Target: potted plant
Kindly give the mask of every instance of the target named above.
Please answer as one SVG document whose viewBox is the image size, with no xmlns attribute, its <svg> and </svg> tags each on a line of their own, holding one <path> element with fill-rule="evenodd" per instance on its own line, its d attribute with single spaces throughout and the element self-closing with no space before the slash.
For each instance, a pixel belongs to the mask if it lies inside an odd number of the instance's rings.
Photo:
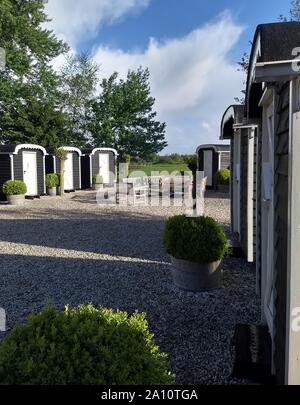
<svg viewBox="0 0 300 405">
<path fill-rule="evenodd" d="M 205 291 L 220 288 L 222 275 L 221 266 L 221 261 L 227 252 L 228 244 L 224 229 L 212 218 L 203 216 L 201 217 L 187 217 L 182 215 L 173 217 L 167 220 L 164 233 L 164 243 L 167 253 L 171 255 L 173 267 L 173 278 L 175 285 L 184 290 L 196 292 Z"/>
<path fill-rule="evenodd" d="M 57 174 L 55 173 L 50 173 L 46 175 L 46 180 L 47 194 L 51 196 L 56 196 L 57 192 L 57 188 L 59 185 L 59 179 Z"/>
<path fill-rule="evenodd" d="M 103 189 L 103 177 L 99 174 L 95 175 L 94 175 L 92 179 L 93 186 L 93 190 L 96 190 Z"/>
<path fill-rule="evenodd" d="M 8 203 L 12 205 L 23 205 L 25 200 L 25 195 L 27 191 L 27 187 L 25 183 L 19 180 L 9 180 L 4 183 L 3 188 L 3 192 L 6 196 Z"/>
<path fill-rule="evenodd" d="M 230 175 L 231 174 L 229 169 L 224 168 L 219 170 L 216 175 L 216 182 L 218 191 L 222 192 L 223 193 L 229 193 Z"/>
</svg>

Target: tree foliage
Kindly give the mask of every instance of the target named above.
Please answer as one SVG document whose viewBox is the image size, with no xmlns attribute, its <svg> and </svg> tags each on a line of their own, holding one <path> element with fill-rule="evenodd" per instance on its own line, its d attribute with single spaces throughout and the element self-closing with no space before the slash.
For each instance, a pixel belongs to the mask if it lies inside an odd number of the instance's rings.
<svg viewBox="0 0 300 405">
<path fill-rule="evenodd" d="M 60 72 L 55 71 L 51 64 L 53 59 L 67 52 L 68 46 L 56 38 L 52 32 L 43 27 L 48 20 L 44 10 L 46 0 L 0 0 L 0 47 L 6 51 L 6 68 L 0 72 L 0 143 L 37 143 L 53 151 L 61 146 L 74 145 L 81 147 L 96 146 L 107 146 L 116 148 L 123 154 L 129 154 L 133 157 L 144 158 L 157 153 L 165 147 L 165 124 L 158 121 L 156 112 L 153 110 L 155 101 L 151 96 L 148 70 L 139 69 L 135 72 L 129 72 L 126 80 L 119 80 L 117 73 L 102 81 L 100 90 L 98 86 L 98 76 L 99 68 L 86 53 L 76 56 L 69 56 Z"/>
<path fill-rule="evenodd" d="M 41 0 L 1 0 L 0 5 L 0 46 L 6 51 L 6 69 L 0 73 L 0 128 L 1 132 L 0 141 L 5 142 L 37 142 L 45 146 L 55 143 L 57 139 L 63 132 L 67 119 L 59 108 L 59 99 L 57 91 L 57 84 L 58 78 L 50 64 L 51 60 L 67 50 L 67 46 L 56 38 L 53 33 L 42 26 L 47 20 L 44 10 L 45 2 Z"/>
<path fill-rule="evenodd" d="M 91 106 L 91 102 L 94 100 L 97 88 L 98 80 L 99 67 L 85 52 L 77 56 L 68 56 L 65 64 L 62 68 L 60 73 L 61 79 L 61 85 L 62 99 L 64 110 L 68 115 L 70 119 L 70 131 L 72 135 L 71 145 L 84 146 L 90 141 L 88 131 L 88 126 L 89 110 Z"/>
<path fill-rule="evenodd" d="M 293 21 L 300 22 L 300 0 L 292 0 L 291 2 L 291 6 L 290 13 L 289 17 L 288 17 L 281 15 L 279 18 L 280 21 L 283 22 Z"/>
<path fill-rule="evenodd" d="M 157 121 L 157 114 L 153 109 L 156 100 L 151 96 L 149 81 L 149 71 L 140 68 L 136 71 L 129 71 L 126 80 L 118 80 L 118 74 L 114 73 L 111 77 L 102 81 L 101 86 L 101 94 L 92 104 L 92 113 L 89 128 L 94 146 L 102 146 L 109 145 L 117 149 L 121 155 L 128 154 L 133 158 L 138 158 L 145 159 L 150 156 L 163 150 L 167 145 L 165 138 L 165 134 L 166 124 Z"/>
</svg>

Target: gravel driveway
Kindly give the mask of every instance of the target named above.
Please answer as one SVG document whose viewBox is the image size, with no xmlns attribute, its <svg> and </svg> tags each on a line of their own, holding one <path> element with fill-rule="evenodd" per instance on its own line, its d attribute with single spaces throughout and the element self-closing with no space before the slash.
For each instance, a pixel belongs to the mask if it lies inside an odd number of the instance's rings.
<svg viewBox="0 0 300 405">
<path fill-rule="evenodd" d="M 221 290 L 209 293 L 193 294 L 180 291 L 172 285 L 169 260 L 162 247 L 162 236 L 165 217 L 180 213 L 180 208 L 100 207 L 94 203 L 94 194 L 90 192 L 80 192 L 67 196 L 64 201 L 59 198 L 46 198 L 27 202 L 25 207 L 11 207 L 0 204 L 0 307 L 6 308 L 9 329 L 26 318 L 29 313 L 40 309 L 50 302 L 59 307 L 84 303 L 92 303 L 96 306 L 106 306 L 131 312 L 136 310 L 145 311 L 151 327 L 162 350 L 169 354 L 171 368 L 176 374 L 178 384 L 230 384 L 239 382 L 231 380 L 232 356 L 230 344 L 235 324 L 242 322 L 259 322 L 259 302 L 255 295 L 255 271 L 240 259 L 226 259 L 224 266 L 224 285 Z M 228 226 L 229 220 L 229 201 L 210 194 L 206 201 L 206 213 Z"/>
</svg>

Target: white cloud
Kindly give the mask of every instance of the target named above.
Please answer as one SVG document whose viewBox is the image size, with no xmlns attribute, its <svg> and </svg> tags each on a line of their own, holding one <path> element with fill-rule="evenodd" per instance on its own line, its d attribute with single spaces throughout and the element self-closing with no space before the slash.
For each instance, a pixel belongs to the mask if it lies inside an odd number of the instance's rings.
<svg viewBox="0 0 300 405">
<path fill-rule="evenodd" d="M 225 12 L 216 20 L 194 31 L 182 38 L 160 41 L 151 39 L 147 48 L 143 51 L 136 50 L 127 52 L 120 49 L 100 46 L 96 52 L 94 58 L 101 66 L 101 76 L 106 77 L 115 71 L 119 72 L 121 77 L 125 77 L 128 69 L 136 69 L 140 66 L 149 68 L 151 75 L 151 83 L 153 94 L 156 98 L 156 105 L 160 119 L 165 120 L 168 126 L 167 137 L 169 144 L 168 152 L 179 151 L 189 153 L 194 152 L 197 146 L 202 143 L 218 142 L 220 121 L 222 114 L 227 106 L 233 102 L 233 98 L 239 95 L 243 85 L 244 78 L 242 73 L 237 71 L 237 65 L 230 61 L 229 55 L 244 29 L 235 23 L 229 13 Z"/>
<path fill-rule="evenodd" d="M 82 38 L 86 39 L 96 36 L 102 25 L 113 23 L 129 13 L 134 13 L 149 5 L 150 0 L 62 0 L 50 0 L 46 5 L 46 13 L 52 21 L 48 23 L 48 27 L 54 30 L 57 35 L 72 45 L 76 45 Z"/>
</svg>

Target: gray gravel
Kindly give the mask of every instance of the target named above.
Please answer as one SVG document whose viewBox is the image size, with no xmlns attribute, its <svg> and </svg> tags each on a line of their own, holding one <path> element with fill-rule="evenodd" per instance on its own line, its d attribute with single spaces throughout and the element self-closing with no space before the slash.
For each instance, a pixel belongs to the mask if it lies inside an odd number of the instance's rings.
<svg viewBox="0 0 300 405">
<path fill-rule="evenodd" d="M 169 259 L 165 253 L 161 242 L 165 217 L 182 212 L 180 208 L 114 207 L 100 207 L 95 204 L 93 192 L 81 192 L 67 196 L 64 200 L 57 197 L 25 202 L 25 207 L 11 207 L 0 204 L 0 306 L 6 309 L 8 316 L 8 326 L 10 330 L 17 322 L 23 322 L 29 313 L 40 309 L 50 302 L 61 309 L 65 304 L 76 305 L 83 303 L 92 303 L 97 306 L 106 306 L 131 312 L 136 310 L 145 311 L 151 328 L 161 349 L 169 355 L 171 368 L 176 374 L 178 384 L 232 384 L 243 383 L 231 379 L 232 357 L 231 340 L 236 323 L 259 322 L 260 307 L 255 292 L 255 270 L 240 259 L 225 259 L 223 288 L 216 292 L 196 294 L 183 292 L 172 285 Z M 206 213 L 228 226 L 229 218 L 229 199 L 209 193 L 206 200 Z"/>
</svg>

